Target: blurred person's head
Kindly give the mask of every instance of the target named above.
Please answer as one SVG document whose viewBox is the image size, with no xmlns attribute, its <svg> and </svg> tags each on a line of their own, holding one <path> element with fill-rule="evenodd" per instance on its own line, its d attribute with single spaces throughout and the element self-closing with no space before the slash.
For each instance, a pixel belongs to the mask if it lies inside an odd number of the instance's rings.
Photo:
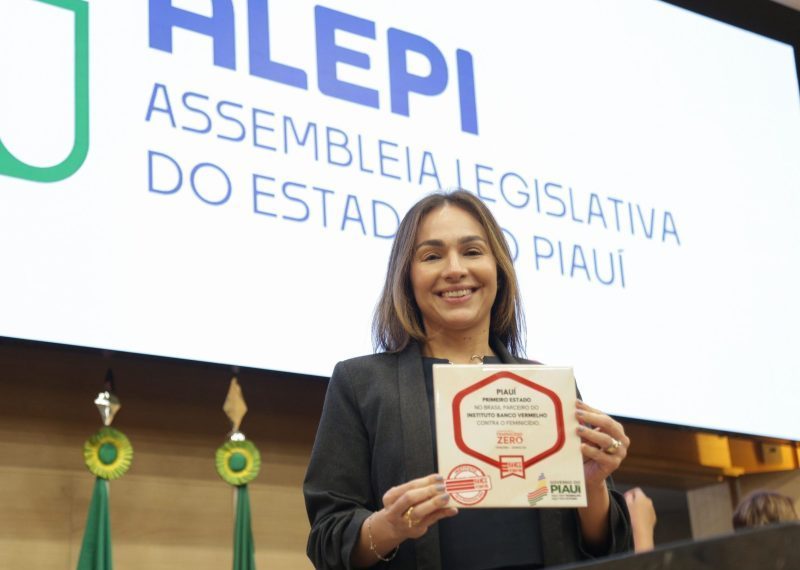
<svg viewBox="0 0 800 570">
<path fill-rule="evenodd" d="M 733 515 L 733 525 L 735 529 L 764 526 L 775 523 L 794 521 L 798 521 L 798 516 L 791 498 L 775 492 L 755 491 L 744 498 L 737 507 Z"/>
</svg>

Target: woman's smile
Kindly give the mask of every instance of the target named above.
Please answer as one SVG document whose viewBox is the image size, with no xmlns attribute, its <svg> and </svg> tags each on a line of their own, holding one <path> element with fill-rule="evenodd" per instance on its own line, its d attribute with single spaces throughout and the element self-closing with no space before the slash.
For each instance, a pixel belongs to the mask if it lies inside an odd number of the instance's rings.
<svg viewBox="0 0 800 570">
<path fill-rule="evenodd" d="M 450 290 L 448 291 L 444 291 L 439 295 L 446 299 L 456 301 L 461 301 L 465 300 L 468 296 L 472 294 L 473 289 L 469 288 L 463 289 Z"/>
</svg>

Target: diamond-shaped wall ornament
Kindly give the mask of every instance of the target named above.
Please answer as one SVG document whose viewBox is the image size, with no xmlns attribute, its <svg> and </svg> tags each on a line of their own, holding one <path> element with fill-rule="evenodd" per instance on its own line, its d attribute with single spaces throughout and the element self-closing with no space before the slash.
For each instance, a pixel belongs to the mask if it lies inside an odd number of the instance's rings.
<svg viewBox="0 0 800 570">
<path fill-rule="evenodd" d="M 104 425 L 105 426 L 110 426 L 116 414 L 121 407 L 121 404 L 118 397 L 110 391 L 103 391 L 105 392 L 100 392 L 94 402 L 97 407 Z"/>
<path fill-rule="evenodd" d="M 227 396 L 223 406 L 223 410 L 232 423 L 234 433 L 238 431 L 243 418 L 247 412 L 247 406 L 243 397 L 242 391 L 235 376 L 231 381 Z"/>
</svg>

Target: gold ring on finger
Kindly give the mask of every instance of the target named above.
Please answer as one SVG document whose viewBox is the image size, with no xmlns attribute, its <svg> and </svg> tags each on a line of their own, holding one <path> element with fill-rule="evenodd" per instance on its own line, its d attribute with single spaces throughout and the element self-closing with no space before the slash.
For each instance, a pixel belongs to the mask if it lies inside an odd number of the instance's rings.
<svg viewBox="0 0 800 570">
<path fill-rule="evenodd" d="M 404 513 L 403 517 L 406 521 L 409 529 L 410 528 L 414 527 L 419 521 L 413 518 L 414 506 L 410 506 Z"/>
<path fill-rule="evenodd" d="M 612 437 L 612 442 L 604 451 L 608 454 L 615 454 L 618 449 L 622 446 L 622 442 L 621 441 L 617 439 Z"/>
</svg>

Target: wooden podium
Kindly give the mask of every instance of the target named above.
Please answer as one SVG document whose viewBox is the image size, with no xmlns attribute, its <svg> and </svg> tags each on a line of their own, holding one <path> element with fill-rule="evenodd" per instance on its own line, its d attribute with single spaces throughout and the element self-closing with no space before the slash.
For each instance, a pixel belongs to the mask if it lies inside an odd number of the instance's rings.
<svg viewBox="0 0 800 570">
<path fill-rule="evenodd" d="M 619 570 L 781 570 L 800 569 L 800 522 L 744 530 L 730 534 L 699 541 L 685 541 L 662 546 L 652 551 L 640 554 L 630 554 L 606 558 L 596 561 L 559 566 L 557 570 Z"/>
</svg>

